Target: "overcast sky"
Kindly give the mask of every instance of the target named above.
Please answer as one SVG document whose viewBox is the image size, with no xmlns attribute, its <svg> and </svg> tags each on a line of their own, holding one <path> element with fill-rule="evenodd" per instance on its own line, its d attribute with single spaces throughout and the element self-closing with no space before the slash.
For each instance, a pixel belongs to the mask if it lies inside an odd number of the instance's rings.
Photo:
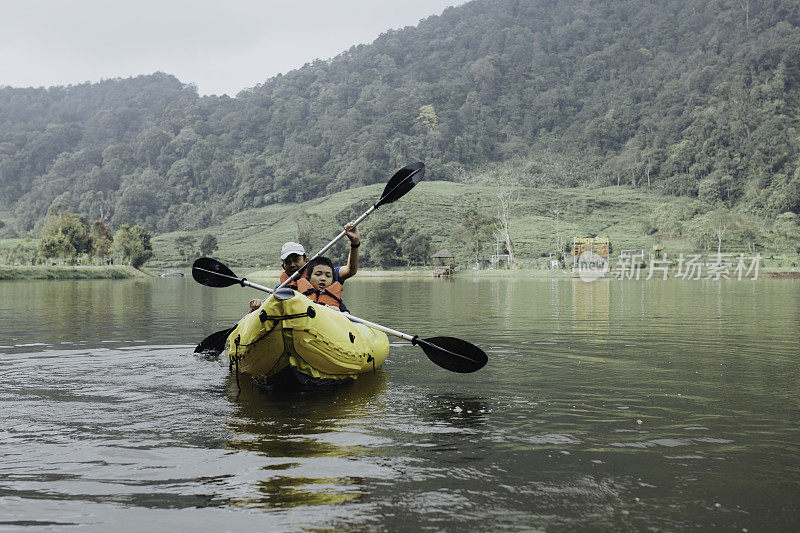
<svg viewBox="0 0 800 533">
<path fill-rule="evenodd" d="M 195 83 L 201 95 L 225 93 L 232 96 L 277 74 L 289 71 L 317 58 L 331 58 L 355 44 L 371 42 L 384 31 L 417 24 L 421 19 L 442 12 L 445 7 L 464 4 L 466 0 L 232 0 L 222 1 L 200 0 L 0 0 L 0 86 L 29 87 L 76 84 L 105 78 L 128 77 L 160 71 L 174 75 L 185 83 Z"/>
</svg>

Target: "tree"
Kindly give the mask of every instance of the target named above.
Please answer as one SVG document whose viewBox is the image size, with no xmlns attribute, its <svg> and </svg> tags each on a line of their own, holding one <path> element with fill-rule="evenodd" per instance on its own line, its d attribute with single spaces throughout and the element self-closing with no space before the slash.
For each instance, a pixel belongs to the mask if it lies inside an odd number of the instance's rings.
<svg viewBox="0 0 800 533">
<path fill-rule="evenodd" d="M 774 225 L 776 232 L 784 237 L 792 239 L 800 238 L 800 227 L 797 214 L 790 212 L 786 212 L 779 215 L 776 219 Z"/>
<path fill-rule="evenodd" d="M 194 236 L 190 235 L 175 237 L 175 245 L 180 256 L 186 261 L 193 259 L 196 255 L 195 244 L 196 240 Z"/>
<path fill-rule="evenodd" d="M 653 224 L 652 220 L 647 218 L 639 220 L 637 224 L 638 228 L 641 233 L 643 237 L 647 237 L 657 232 L 658 228 Z"/>
<path fill-rule="evenodd" d="M 78 255 L 91 252 L 91 244 L 90 229 L 86 218 L 66 211 L 62 211 L 48 217 L 42 229 L 40 241 L 40 249 L 43 255 L 48 258 L 61 257 L 73 263 Z"/>
<path fill-rule="evenodd" d="M 148 218 L 153 219 L 157 218 L 162 211 L 162 204 L 159 200 L 153 188 L 145 187 L 140 185 L 136 185 L 127 188 L 123 191 L 116 203 L 114 214 L 112 220 L 112 224 L 130 224 L 138 222 L 145 222 Z M 152 182 L 158 178 L 152 170 L 144 170 L 139 179 L 149 178 Z"/>
<path fill-rule="evenodd" d="M 497 194 L 498 204 L 498 218 L 497 229 L 501 238 L 505 244 L 505 248 L 509 256 L 509 265 L 514 265 L 514 255 L 511 237 L 510 236 L 510 227 L 511 211 L 518 201 L 518 196 L 515 196 L 513 192 L 506 190 L 502 190 Z"/>
<path fill-rule="evenodd" d="M 39 250 L 42 256 L 48 259 L 59 257 L 63 258 L 68 257 L 74 257 L 75 253 L 75 249 L 70 241 L 68 236 L 60 230 L 54 232 L 40 238 L 39 243 Z"/>
<path fill-rule="evenodd" d="M 560 215 L 563 213 L 560 206 L 560 202 L 557 198 L 552 208 L 552 212 L 556 219 L 556 258 L 559 263 L 562 259 L 562 254 L 564 253 L 565 241 L 563 237 L 561 236 L 559 222 L 560 224 Z"/>
<path fill-rule="evenodd" d="M 400 244 L 402 254 L 408 264 L 419 264 L 426 265 L 431 253 L 431 239 L 429 235 L 422 233 L 418 227 L 414 226 L 408 226 L 402 238 Z"/>
<path fill-rule="evenodd" d="M 651 220 L 653 226 L 661 233 L 671 238 L 678 236 L 682 230 L 681 217 L 677 208 L 673 205 L 669 203 L 662 203 L 653 210 Z"/>
<path fill-rule="evenodd" d="M 739 4 L 741 8 L 745 14 L 745 26 L 747 31 L 750 32 L 750 0 L 739 0 Z"/>
<path fill-rule="evenodd" d="M 303 245 L 307 252 L 316 249 L 325 237 L 322 236 L 324 232 L 324 225 L 321 216 L 315 213 L 311 213 L 302 211 L 295 216 L 294 221 L 296 226 L 295 241 Z"/>
<path fill-rule="evenodd" d="M 704 246 L 707 250 L 711 250 L 711 243 L 716 239 L 718 246 L 718 254 L 721 253 L 721 248 L 723 239 L 726 232 L 734 226 L 735 219 L 728 210 L 723 208 L 700 214 L 691 219 L 687 227 L 688 236 L 695 242 L 700 245 Z"/>
<path fill-rule="evenodd" d="M 747 245 L 748 250 L 751 255 L 756 253 L 757 240 L 761 234 L 758 230 L 758 223 L 754 220 L 749 220 L 739 225 L 739 230 L 741 237 Z"/>
<path fill-rule="evenodd" d="M 200 244 L 200 248 L 202 256 L 211 256 L 214 252 L 218 250 L 218 242 L 216 237 L 210 234 L 206 234 L 203 238 Z"/>
<path fill-rule="evenodd" d="M 429 133 L 433 131 L 439 123 L 439 119 L 436 113 L 433 105 L 430 104 L 424 105 L 419 108 L 419 114 L 416 120 L 421 123 Z"/>
<path fill-rule="evenodd" d="M 108 255 L 113 244 L 113 236 L 103 222 L 98 220 L 93 223 L 90 230 L 91 248 L 91 254 L 95 257 L 102 259 Z"/>
<path fill-rule="evenodd" d="M 734 226 L 735 220 L 729 211 L 721 208 L 713 211 L 708 214 L 712 234 L 717 238 L 718 248 L 718 254 L 721 254 L 722 241 L 726 231 Z"/>
<path fill-rule="evenodd" d="M 733 187 L 733 177 L 728 174 L 718 171 L 714 171 L 707 177 L 699 182 L 698 187 L 698 198 L 711 204 L 718 204 L 729 200 L 731 196 L 731 191 Z"/>
<path fill-rule="evenodd" d="M 371 226 L 364 236 L 369 238 L 369 247 L 367 251 L 366 258 L 368 262 L 381 268 L 396 266 L 402 264 L 401 256 L 402 252 L 401 247 L 397 241 L 396 236 L 402 229 L 403 223 L 389 218 L 381 218 L 371 225 Z"/>
<path fill-rule="evenodd" d="M 710 251 L 712 237 L 712 225 L 710 221 L 708 212 L 694 216 L 687 224 L 686 229 L 686 233 L 690 240 Z"/>
<path fill-rule="evenodd" d="M 143 265 L 152 255 L 151 236 L 147 230 L 140 226 L 131 227 L 123 223 L 114 235 L 114 242 L 113 249 L 122 256 L 124 261 L 137 268 Z"/>
<path fill-rule="evenodd" d="M 26 237 L 20 241 L 7 258 L 8 264 L 34 264 L 34 262 L 42 256 L 37 249 L 37 245 L 33 243 L 32 238 Z"/>
<path fill-rule="evenodd" d="M 492 236 L 492 233 L 498 221 L 496 218 L 482 211 L 471 205 L 466 205 L 460 209 L 460 225 L 455 229 L 451 235 L 451 242 L 455 243 L 462 242 L 468 244 L 469 252 L 476 265 L 479 264 L 480 255 L 484 242 Z"/>
</svg>

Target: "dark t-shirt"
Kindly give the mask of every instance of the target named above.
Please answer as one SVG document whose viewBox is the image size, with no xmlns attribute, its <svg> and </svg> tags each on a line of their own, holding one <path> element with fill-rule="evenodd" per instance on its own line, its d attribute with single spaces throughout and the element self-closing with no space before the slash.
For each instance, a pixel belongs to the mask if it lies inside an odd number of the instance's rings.
<svg viewBox="0 0 800 533">
<path fill-rule="evenodd" d="M 339 270 L 343 267 L 339 266 L 341 267 L 336 267 L 334 268 L 333 277 L 333 282 L 338 282 L 343 285 L 345 280 L 340 280 L 339 277 Z"/>
</svg>

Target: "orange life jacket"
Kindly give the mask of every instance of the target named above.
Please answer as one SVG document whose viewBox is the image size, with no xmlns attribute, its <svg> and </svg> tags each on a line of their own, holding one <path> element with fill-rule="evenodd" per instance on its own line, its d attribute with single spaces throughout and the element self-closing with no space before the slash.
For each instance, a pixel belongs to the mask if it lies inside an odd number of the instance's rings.
<svg viewBox="0 0 800 533">
<path fill-rule="evenodd" d="M 313 301 L 318 303 L 327 305 L 338 308 L 343 311 L 347 311 L 346 307 L 340 298 L 344 287 L 339 282 L 335 282 L 321 291 L 314 288 L 307 278 L 303 277 L 297 281 L 297 290 Z"/>
<path fill-rule="evenodd" d="M 284 272 L 282 272 L 280 278 L 280 284 L 282 284 L 287 280 L 289 279 L 289 275 L 288 275 Z M 295 280 L 285 286 L 296 290 L 297 290 L 297 280 Z"/>
</svg>

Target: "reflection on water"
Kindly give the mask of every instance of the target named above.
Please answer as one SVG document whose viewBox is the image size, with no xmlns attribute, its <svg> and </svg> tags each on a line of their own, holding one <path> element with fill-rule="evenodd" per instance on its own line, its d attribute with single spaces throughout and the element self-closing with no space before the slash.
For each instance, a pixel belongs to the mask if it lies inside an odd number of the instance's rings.
<svg viewBox="0 0 800 533">
<path fill-rule="evenodd" d="M 384 372 L 362 376 L 352 384 L 311 394 L 275 395 L 243 383 L 240 392 L 224 365 L 190 355 L 193 345 L 208 334 L 233 324 L 245 310 L 252 292 L 237 288 L 212 290 L 181 279 L 164 280 L 1 283 L 0 295 L 0 528 L 75 526 L 81 530 L 140 529 L 149 523 L 161 528 L 291 530 L 333 528 L 392 530 L 468 528 L 542 530 L 793 530 L 799 524 L 796 497 L 800 483 L 800 366 L 800 285 L 793 281 L 734 282 L 527 280 L 520 279 L 440 282 L 397 280 L 348 282 L 348 302 L 356 315 L 420 336 L 453 335 L 475 342 L 489 353 L 489 365 L 474 375 L 456 375 L 432 365 L 418 348 L 394 341 Z"/>
<path fill-rule="evenodd" d="M 256 490 L 249 498 L 238 500 L 239 505 L 268 508 L 331 505 L 359 498 L 365 491 L 363 473 L 352 475 L 352 468 L 347 467 L 350 458 L 368 454 L 371 449 L 389 441 L 371 434 L 364 423 L 382 414 L 378 410 L 377 399 L 386 387 L 386 373 L 364 375 L 352 383 L 339 387 L 332 387 L 315 393 L 279 394 L 254 386 L 237 387 L 235 378 L 228 377 L 226 395 L 235 408 L 227 422 L 232 434 L 228 446 L 234 449 L 258 453 L 270 458 L 270 464 L 264 466 L 264 479 L 256 484 Z M 379 472 L 372 468 L 372 477 Z"/>
</svg>

